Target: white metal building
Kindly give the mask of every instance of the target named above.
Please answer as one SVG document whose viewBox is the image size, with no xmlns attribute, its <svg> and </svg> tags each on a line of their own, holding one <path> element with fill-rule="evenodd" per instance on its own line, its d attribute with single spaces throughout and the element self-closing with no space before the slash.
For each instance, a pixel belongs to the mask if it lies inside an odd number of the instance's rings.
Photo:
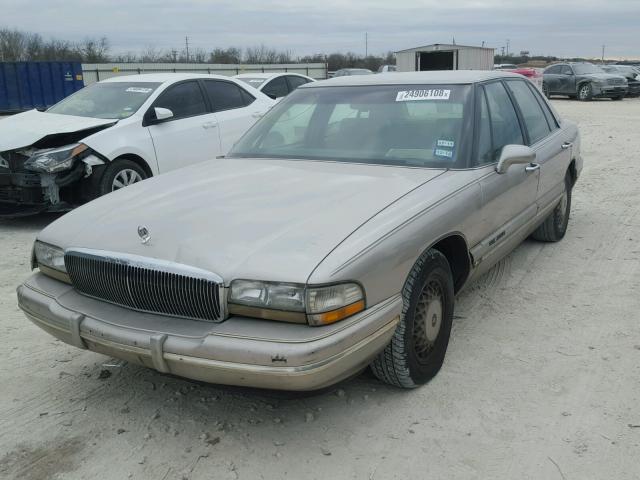
<svg viewBox="0 0 640 480">
<path fill-rule="evenodd" d="M 396 63 L 398 70 L 406 72 L 411 71 L 448 70 L 492 70 L 494 63 L 494 48 L 448 44 L 433 44 L 404 50 L 396 52 Z"/>
</svg>

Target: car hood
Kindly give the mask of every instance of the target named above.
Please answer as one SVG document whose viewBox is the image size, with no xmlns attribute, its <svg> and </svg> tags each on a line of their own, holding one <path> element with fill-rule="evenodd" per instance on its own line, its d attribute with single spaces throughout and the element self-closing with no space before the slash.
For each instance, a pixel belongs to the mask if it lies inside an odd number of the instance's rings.
<svg viewBox="0 0 640 480">
<path fill-rule="evenodd" d="M 0 151 L 8 151 L 30 146 L 52 135 L 69 134 L 80 132 L 114 124 L 117 120 L 82 117 L 56 114 L 33 110 L 14 115 L 0 121 Z"/>
<path fill-rule="evenodd" d="M 356 229 L 408 192 L 441 175 L 446 170 L 406 168 L 333 162 L 262 159 L 216 159 L 153 178 L 98 199 L 66 215 L 49 226 L 39 236 L 40 240 L 65 248 L 79 247 L 138 255 L 172 261 L 209 270 L 223 277 L 226 283 L 235 278 L 298 282 L 306 282 L 313 269 L 337 246 Z M 138 226 L 146 226 L 152 240 L 143 245 L 138 234 Z"/>
<path fill-rule="evenodd" d="M 607 80 L 615 78 L 622 78 L 624 79 L 625 77 L 621 75 L 605 73 L 590 73 L 592 74 L 588 74 L 578 75 L 596 80 Z"/>
</svg>

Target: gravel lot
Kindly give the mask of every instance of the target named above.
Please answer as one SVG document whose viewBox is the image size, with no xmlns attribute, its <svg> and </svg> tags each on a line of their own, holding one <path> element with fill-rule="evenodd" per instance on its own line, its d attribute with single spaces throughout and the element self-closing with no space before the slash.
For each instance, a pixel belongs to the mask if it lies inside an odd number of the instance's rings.
<svg viewBox="0 0 640 480">
<path fill-rule="evenodd" d="M 618 102 L 553 100 L 560 113 L 581 124 L 585 169 L 574 193 L 574 207 L 567 237 L 558 244 L 525 243 L 458 298 L 452 339 L 443 369 L 433 381 L 416 391 L 403 391 L 385 386 L 366 374 L 319 394 L 301 395 L 204 385 L 167 376 L 62 344 L 28 322 L 16 307 L 15 288 L 29 273 L 28 258 L 33 238 L 55 215 L 0 223 L 0 241 L 5 253 L 0 259 L 0 386 L 0 478 L 20 479 L 238 479 L 328 479 L 455 478 L 504 479 L 636 479 L 640 477 L 640 248 L 640 138 L 638 134 L 640 99 Z"/>
</svg>

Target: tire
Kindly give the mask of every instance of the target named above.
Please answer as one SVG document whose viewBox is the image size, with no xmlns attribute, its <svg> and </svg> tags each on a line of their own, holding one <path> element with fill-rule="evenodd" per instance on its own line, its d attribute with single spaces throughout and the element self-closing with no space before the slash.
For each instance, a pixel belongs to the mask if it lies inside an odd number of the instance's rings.
<svg viewBox="0 0 640 480">
<path fill-rule="evenodd" d="M 571 205 L 572 182 L 568 173 L 565 179 L 565 190 L 559 203 L 544 221 L 532 234 L 532 238 L 539 241 L 550 242 L 559 242 L 565 235 L 568 227 Z"/>
<path fill-rule="evenodd" d="M 419 258 L 412 269 L 402 290 L 403 306 L 400 321 L 390 342 L 371 364 L 371 368 L 375 376 L 383 382 L 402 388 L 414 388 L 427 382 L 436 375 L 442 366 L 449 341 L 452 323 L 454 306 L 454 294 L 453 279 L 448 261 L 442 253 L 434 249 L 429 249 Z"/>
<path fill-rule="evenodd" d="M 584 83 L 580 85 L 579 84 L 577 91 L 577 98 L 581 101 L 588 101 L 592 100 L 593 94 L 592 85 L 589 83 Z"/>
<path fill-rule="evenodd" d="M 117 159 L 107 165 L 100 180 L 98 188 L 100 196 L 146 179 L 148 176 L 144 170 L 136 163 L 127 159 Z"/>
<path fill-rule="evenodd" d="M 551 99 L 551 95 L 548 86 L 544 83 L 543 82 L 542 89 L 543 94 L 547 99 Z"/>
</svg>

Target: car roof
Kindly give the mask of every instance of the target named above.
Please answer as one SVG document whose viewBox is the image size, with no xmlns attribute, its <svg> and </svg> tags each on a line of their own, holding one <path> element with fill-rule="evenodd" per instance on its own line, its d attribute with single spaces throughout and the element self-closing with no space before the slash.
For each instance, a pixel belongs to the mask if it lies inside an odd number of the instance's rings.
<svg viewBox="0 0 640 480">
<path fill-rule="evenodd" d="M 229 80 L 232 77 L 221 75 L 212 74 L 184 73 L 178 73 L 169 72 L 165 73 L 151 73 L 147 74 L 125 75 L 109 78 L 101 81 L 101 83 L 112 82 L 153 82 L 157 83 L 172 82 L 191 79 L 197 79 L 201 78 Z"/>
<path fill-rule="evenodd" d="M 259 72 L 254 73 L 244 73 L 236 75 L 233 78 L 241 79 L 246 78 L 252 78 L 269 79 L 274 78 L 280 76 L 290 75 L 302 77 L 307 78 L 311 78 L 304 75 L 298 73 L 290 72 L 264 72 L 266 73 Z"/>
<path fill-rule="evenodd" d="M 414 84 L 418 85 L 431 84 L 470 84 L 500 78 L 510 78 L 523 79 L 522 75 L 496 70 L 487 71 L 475 70 L 458 70 L 454 71 L 402 72 L 391 72 L 372 75 L 356 76 L 343 76 L 304 85 L 299 88 L 316 88 L 324 86 L 344 86 L 367 85 L 393 85 Z"/>
</svg>

